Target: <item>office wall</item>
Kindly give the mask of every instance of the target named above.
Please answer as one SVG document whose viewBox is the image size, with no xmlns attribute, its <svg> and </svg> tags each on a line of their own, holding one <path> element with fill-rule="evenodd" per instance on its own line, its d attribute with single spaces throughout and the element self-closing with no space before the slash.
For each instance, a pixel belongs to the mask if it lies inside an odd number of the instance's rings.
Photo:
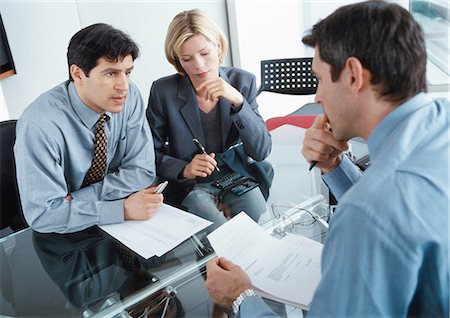
<svg viewBox="0 0 450 318">
<path fill-rule="evenodd" d="M 10 119 L 9 113 L 7 107 L 6 108 L 6 103 L 4 99 L 1 83 L 0 84 L 0 121 L 6 120 Z"/>
<path fill-rule="evenodd" d="M 132 1 L 110 1 L 98 0 L 94 1 L 72 0 L 0 0 L 0 8 L 16 68 L 17 74 L 2 81 L 1 86 L 9 115 L 13 119 L 18 118 L 26 106 L 42 93 L 68 78 L 68 68 L 66 60 L 67 46 L 72 35 L 82 28 L 97 22 L 104 22 L 126 31 L 140 44 L 141 56 L 135 63 L 132 79 L 139 87 L 145 100 L 147 100 L 151 83 L 158 78 L 176 72 L 165 59 L 163 45 L 168 24 L 179 11 L 195 8 L 200 8 L 228 34 L 225 0 L 203 1 L 180 0 L 174 1 L 154 1 L 150 0 Z M 224 64 L 231 65 L 230 54 Z"/>
<path fill-rule="evenodd" d="M 247 0 L 245 1 L 229 1 L 229 8 L 230 16 L 236 22 L 230 23 L 232 36 L 234 36 L 233 56 L 238 56 L 234 60 L 235 64 L 255 74 L 258 83 L 260 83 L 260 64 L 261 60 L 306 56 L 303 45 L 300 45 L 300 39 L 305 23 L 302 19 L 304 7 L 308 5 L 308 1 L 273 1 Z M 263 92 L 258 97 L 259 110 L 263 118 L 267 119 L 273 117 L 285 115 L 296 110 L 306 103 L 313 100 L 315 96 L 300 96 L 286 95 Z"/>
<path fill-rule="evenodd" d="M 327 16 L 340 6 L 361 1 L 349 0 L 295 0 L 284 1 L 264 0 L 247 0 L 243 1 L 228 1 L 231 33 L 234 44 L 233 48 L 236 52 L 232 55 L 238 57 L 234 59 L 235 64 L 255 74 L 260 83 L 260 60 L 296 57 L 312 57 L 314 53 L 312 49 L 306 48 L 301 41 L 302 35 L 321 19 Z M 286 115 L 296 110 L 305 104 L 314 101 L 314 95 L 299 96 L 285 95 L 263 92 L 258 98 L 260 114 L 266 119 L 273 117 Z M 408 8 L 408 0 L 390 0 L 403 6 Z"/>
</svg>

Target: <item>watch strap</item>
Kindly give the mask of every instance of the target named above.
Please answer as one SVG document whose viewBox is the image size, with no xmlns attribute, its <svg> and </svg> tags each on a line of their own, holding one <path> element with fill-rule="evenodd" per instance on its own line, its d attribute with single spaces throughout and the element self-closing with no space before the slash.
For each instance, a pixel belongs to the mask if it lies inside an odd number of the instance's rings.
<svg viewBox="0 0 450 318">
<path fill-rule="evenodd" d="M 235 299 L 232 305 L 232 310 L 235 316 L 238 313 L 240 306 L 246 297 L 252 296 L 256 296 L 257 295 L 255 291 L 252 289 L 246 289 Z"/>
</svg>

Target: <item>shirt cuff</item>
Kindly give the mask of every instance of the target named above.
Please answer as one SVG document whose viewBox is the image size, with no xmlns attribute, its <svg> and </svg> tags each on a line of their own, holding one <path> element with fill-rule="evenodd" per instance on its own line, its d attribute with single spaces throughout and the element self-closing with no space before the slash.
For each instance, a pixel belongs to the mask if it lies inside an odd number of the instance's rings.
<svg viewBox="0 0 450 318">
<path fill-rule="evenodd" d="M 122 198 L 121 200 L 109 201 L 101 201 L 97 204 L 99 216 L 99 225 L 103 225 L 115 223 L 124 223 L 124 201 Z"/>
<path fill-rule="evenodd" d="M 238 312 L 237 317 L 278 317 L 268 306 L 261 297 L 257 296 L 251 297 L 246 297 L 242 303 L 240 307 Z"/>
<path fill-rule="evenodd" d="M 330 172 L 326 174 L 322 175 L 323 180 L 327 185 L 335 197 L 338 201 L 343 195 L 352 185 L 358 181 L 362 174 L 360 170 L 356 167 L 346 155 L 343 155 L 343 158 L 339 166 L 334 169 Z"/>
</svg>

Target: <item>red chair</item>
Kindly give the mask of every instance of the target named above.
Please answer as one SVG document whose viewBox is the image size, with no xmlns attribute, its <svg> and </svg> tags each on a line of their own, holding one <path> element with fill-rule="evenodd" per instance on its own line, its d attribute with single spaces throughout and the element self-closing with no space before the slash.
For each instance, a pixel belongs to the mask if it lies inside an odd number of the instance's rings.
<svg viewBox="0 0 450 318">
<path fill-rule="evenodd" d="M 313 122 L 316 117 L 317 116 L 311 115 L 295 115 L 293 116 L 289 116 L 275 117 L 271 118 L 266 121 L 266 126 L 269 131 L 270 131 L 283 125 L 287 124 L 307 129 L 307 128 L 311 127 Z"/>
</svg>

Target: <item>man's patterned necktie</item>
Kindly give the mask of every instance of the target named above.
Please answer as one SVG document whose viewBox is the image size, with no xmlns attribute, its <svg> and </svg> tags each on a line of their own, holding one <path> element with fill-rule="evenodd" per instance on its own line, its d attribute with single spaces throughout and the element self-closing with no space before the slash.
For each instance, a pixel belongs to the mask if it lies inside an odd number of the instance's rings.
<svg viewBox="0 0 450 318">
<path fill-rule="evenodd" d="M 107 140 L 105 130 L 106 113 L 102 113 L 99 118 L 97 127 L 94 134 L 94 153 L 91 165 L 85 177 L 83 182 L 82 187 L 98 182 L 103 178 L 105 172 L 107 160 Z"/>
</svg>

